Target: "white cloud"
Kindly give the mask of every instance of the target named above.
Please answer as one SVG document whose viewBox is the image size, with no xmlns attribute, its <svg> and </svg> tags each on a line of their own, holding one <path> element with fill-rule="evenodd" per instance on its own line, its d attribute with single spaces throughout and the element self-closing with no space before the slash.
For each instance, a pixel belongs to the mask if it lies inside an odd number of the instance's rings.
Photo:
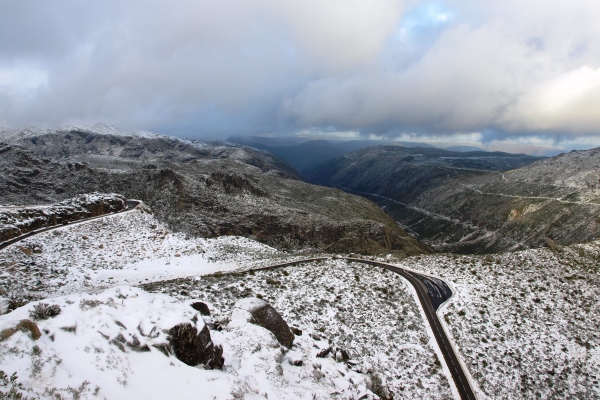
<svg viewBox="0 0 600 400">
<path fill-rule="evenodd" d="M 508 128 L 541 131 L 551 130 L 564 132 L 564 134 L 572 134 L 596 132 L 600 131 L 600 68 L 592 68 L 585 66 L 562 74 L 554 78 L 534 86 L 522 96 L 518 100 L 507 112 L 503 121 Z"/>
</svg>

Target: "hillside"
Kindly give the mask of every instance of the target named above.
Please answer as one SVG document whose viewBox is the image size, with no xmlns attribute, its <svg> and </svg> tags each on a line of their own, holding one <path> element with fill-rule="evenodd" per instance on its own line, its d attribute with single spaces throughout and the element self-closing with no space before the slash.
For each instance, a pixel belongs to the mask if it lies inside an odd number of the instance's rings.
<svg viewBox="0 0 600 400">
<path fill-rule="evenodd" d="M 410 285 L 402 278 L 385 270 L 324 255 L 324 260 L 260 272 L 253 269 L 302 258 L 241 237 L 193 238 L 171 231 L 143 207 L 80 224 L 67 225 L 32 237 L 0 251 L 0 306 L 7 298 L 15 310 L 0 317 L 0 332 L 32 314 L 41 303 L 60 306 L 60 315 L 35 321 L 43 335 L 34 341 L 28 332 L 17 332 L 0 345 L 0 370 L 18 377 L 14 385 L 0 378 L 0 393 L 13 389 L 32 398 L 56 398 L 57 393 L 68 399 L 121 398 L 127 395 L 145 398 L 188 398 L 191 391 L 206 390 L 217 398 L 252 398 L 257 393 L 268 393 L 269 398 L 353 398 L 376 399 L 367 388 L 384 398 L 454 398 L 449 377 Z M 598 398 L 598 376 L 600 372 L 597 301 L 600 294 L 599 277 L 600 241 L 589 244 L 521 251 L 489 256 L 441 254 L 379 260 L 442 278 L 453 288 L 453 297 L 437 311 L 482 398 L 509 399 L 550 398 Z M 207 325 L 214 345 L 223 347 L 224 366 L 222 371 L 192 367 L 153 346 L 165 344 L 164 329 L 184 319 L 192 322 L 195 315 L 197 323 Z M 266 299 L 296 331 L 293 348 L 284 350 L 267 330 L 241 321 L 235 305 L 247 297 Z M 209 307 L 210 317 L 194 311 L 191 304 L 201 301 Z M 339 349 L 344 349 L 351 360 L 345 360 Z"/>
<path fill-rule="evenodd" d="M 546 237 L 561 245 L 586 242 L 600 237 L 600 194 L 598 190 L 598 166 L 600 162 L 600 148 L 573 152 L 537 162 L 515 170 L 472 178 L 460 181 L 453 181 L 432 190 L 413 205 L 458 222 L 452 224 L 457 233 L 440 248 L 464 252 L 475 251 L 496 251 L 506 249 L 520 249 L 547 245 Z M 468 236 L 459 237 L 461 229 L 463 233 L 470 232 Z"/>
<path fill-rule="evenodd" d="M 362 195 L 373 200 L 406 229 L 438 250 L 466 253 L 481 253 L 542 246 L 547 235 L 562 244 L 583 242 L 595 237 L 596 227 L 583 225 L 595 220 L 587 214 L 593 214 L 596 206 L 590 204 L 565 201 L 590 192 L 593 183 L 589 170 L 594 162 L 562 157 L 545 160 L 536 157 L 495 152 L 452 152 L 436 149 L 411 149 L 386 146 L 360 150 L 322 164 L 306 173 L 315 182 Z M 580 153 L 571 153 L 571 158 Z"/>
<path fill-rule="evenodd" d="M 296 171 L 284 161 L 265 152 L 221 143 L 192 142 L 158 135 L 131 135 L 97 132 L 75 128 L 53 132 L 26 132 L 3 136 L 13 143 L 0 146 L 0 195 L 4 203 L 45 204 L 88 192 L 120 193 L 126 197 L 142 200 L 151 206 L 160 220 L 169 224 L 173 229 L 197 236 L 212 237 L 223 235 L 239 235 L 257 239 L 265 243 L 285 249 L 316 248 L 331 251 L 349 251 L 369 253 L 394 252 L 401 254 L 421 253 L 426 250 L 397 226 L 392 219 L 367 200 L 336 190 L 312 185 L 301 181 Z"/>
</svg>

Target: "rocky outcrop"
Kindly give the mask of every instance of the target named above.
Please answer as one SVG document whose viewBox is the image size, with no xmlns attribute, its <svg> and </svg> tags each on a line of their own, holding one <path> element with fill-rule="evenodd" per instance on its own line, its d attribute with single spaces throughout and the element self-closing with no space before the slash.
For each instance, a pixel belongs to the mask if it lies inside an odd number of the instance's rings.
<svg viewBox="0 0 600 400">
<path fill-rule="evenodd" d="M 0 243 L 9 240 L 29 232 L 43 228 L 73 222 L 85 218 L 98 216 L 123 210 L 126 206 L 127 201 L 123 196 L 115 194 L 106 194 L 92 193 L 83 195 L 46 207 L 20 208 L 10 208 L 0 209 Z"/>
<path fill-rule="evenodd" d="M 289 326 L 277 311 L 268 303 L 263 300 L 256 298 L 246 298 L 236 301 L 232 315 L 232 320 L 246 320 L 251 323 L 258 325 L 270 331 L 276 338 L 281 345 L 290 348 L 293 344 L 295 336 L 291 331 Z"/>
<path fill-rule="evenodd" d="M 210 369 L 222 369 L 225 360 L 222 356 L 223 350 L 221 346 L 215 346 L 212 341 L 208 327 L 205 324 L 200 332 L 190 323 L 176 325 L 169 330 L 169 343 L 176 357 L 186 364 L 192 366 L 203 365 Z"/>
<path fill-rule="evenodd" d="M 191 307 L 200 312 L 201 315 L 206 316 L 210 316 L 210 310 L 208 306 L 208 305 L 203 302 L 195 302 L 191 304 Z"/>
</svg>

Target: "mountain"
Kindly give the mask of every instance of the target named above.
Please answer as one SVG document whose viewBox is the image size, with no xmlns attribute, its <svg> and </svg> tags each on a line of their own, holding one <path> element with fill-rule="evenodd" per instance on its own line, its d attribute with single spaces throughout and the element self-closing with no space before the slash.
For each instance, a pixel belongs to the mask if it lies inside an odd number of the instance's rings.
<svg viewBox="0 0 600 400">
<path fill-rule="evenodd" d="M 466 152 L 479 151 L 483 152 L 487 151 L 483 149 L 475 146 L 450 146 L 443 149 L 450 151 L 461 152 Z"/>
<path fill-rule="evenodd" d="M 595 221 L 596 208 L 593 192 L 597 186 L 594 182 L 593 167 L 598 164 L 593 151 L 574 153 L 550 159 L 496 152 L 451 152 L 439 149 L 409 149 L 391 146 L 382 146 L 360 150 L 326 162 L 305 173 L 314 182 L 343 189 L 349 192 L 359 194 L 373 200 L 406 229 L 437 250 L 464 253 L 484 253 L 543 246 L 546 242 L 544 238 L 549 237 L 561 244 L 577 243 L 593 239 L 598 234 Z"/>
<path fill-rule="evenodd" d="M 334 141 L 322 140 L 308 140 L 301 143 L 290 145 L 285 145 L 293 138 L 266 138 L 253 136 L 248 138 L 242 138 L 232 137 L 228 139 L 229 142 L 240 144 L 267 151 L 282 158 L 302 173 L 307 170 L 321 163 L 360 149 L 389 143 L 389 142 L 369 140 Z M 394 145 L 408 147 L 418 147 L 435 148 L 432 146 L 424 143 L 408 142 L 394 142 Z"/>
<path fill-rule="evenodd" d="M 215 142 L 197 142 L 150 134 L 136 135 L 108 133 L 78 128 L 70 128 L 56 131 L 20 132 L 0 135 L 9 142 L 0 146 L 0 197 L 3 203 L 39 204 L 52 202 L 88 192 L 113 192 L 144 201 L 153 209 L 158 218 L 173 229 L 196 236 L 211 237 L 225 235 L 239 235 L 254 238 L 273 246 L 285 249 L 313 248 L 330 251 L 372 253 L 397 252 L 405 255 L 428 251 L 399 228 L 395 222 L 370 201 L 340 191 L 303 182 L 297 172 L 283 160 L 266 152 L 241 146 Z"/>
</svg>

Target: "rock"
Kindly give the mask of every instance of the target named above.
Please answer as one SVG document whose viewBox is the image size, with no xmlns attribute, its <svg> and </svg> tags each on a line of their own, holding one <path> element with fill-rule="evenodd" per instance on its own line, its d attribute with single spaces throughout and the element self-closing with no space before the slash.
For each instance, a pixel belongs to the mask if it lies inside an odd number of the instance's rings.
<svg viewBox="0 0 600 400">
<path fill-rule="evenodd" d="M 189 323 L 177 325 L 169 330 L 169 342 L 176 357 L 187 365 L 194 366 L 202 364 L 211 369 L 218 369 L 222 368 L 224 361 L 222 354 L 222 348 L 213 344 L 208 327 L 205 325 L 199 333 L 197 328 Z"/>
<path fill-rule="evenodd" d="M 273 333 L 280 344 L 291 349 L 291 347 L 295 338 L 288 325 L 278 312 L 269 304 L 263 300 L 256 298 L 245 298 L 237 301 L 234 307 L 234 309 L 245 311 L 250 314 L 252 318 L 248 321 L 266 329 Z"/>
<path fill-rule="evenodd" d="M 221 370 L 222 369 L 224 364 L 223 349 L 221 345 L 216 345 L 218 346 L 214 346 L 213 356 L 211 360 L 206 364 L 207 368 L 212 369 L 217 369 Z"/>
<path fill-rule="evenodd" d="M 318 358 L 325 358 L 332 350 L 331 346 L 326 348 L 320 351 L 319 352 L 317 355 Z"/>
<path fill-rule="evenodd" d="M 545 240 L 545 242 L 549 248 L 553 251 L 557 251 L 559 250 L 559 246 L 550 238 L 546 237 Z"/>
<path fill-rule="evenodd" d="M 126 345 L 132 350 L 138 352 L 147 352 L 151 351 L 147 344 L 141 344 L 138 338 L 134 335 L 132 339 L 132 342 L 126 342 Z"/>
<path fill-rule="evenodd" d="M 33 250 L 31 248 L 23 246 L 20 246 L 18 247 L 20 251 L 27 255 L 31 255 L 33 254 Z"/>
<path fill-rule="evenodd" d="M 207 305 L 203 302 L 195 302 L 191 304 L 191 307 L 200 312 L 201 315 L 206 316 L 211 316 L 210 311 Z"/>
<path fill-rule="evenodd" d="M 35 340 L 39 339 L 41 337 L 41 333 L 36 323 L 28 319 L 24 319 L 17 323 L 15 327 L 7 328 L 0 332 L 0 341 L 3 341 L 7 339 L 17 332 L 20 331 L 26 332 L 30 332 L 32 339 Z"/>
<path fill-rule="evenodd" d="M 296 327 L 292 326 L 291 325 L 290 329 L 293 334 L 297 336 L 302 336 L 302 330 Z"/>
<path fill-rule="evenodd" d="M 300 358 L 289 358 L 288 361 L 290 365 L 295 366 L 302 366 L 303 364 L 303 360 Z"/>
<path fill-rule="evenodd" d="M 348 354 L 345 350 L 341 348 L 337 348 L 335 352 L 335 358 L 337 362 L 341 362 L 348 361 L 350 358 Z"/>
</svg>

